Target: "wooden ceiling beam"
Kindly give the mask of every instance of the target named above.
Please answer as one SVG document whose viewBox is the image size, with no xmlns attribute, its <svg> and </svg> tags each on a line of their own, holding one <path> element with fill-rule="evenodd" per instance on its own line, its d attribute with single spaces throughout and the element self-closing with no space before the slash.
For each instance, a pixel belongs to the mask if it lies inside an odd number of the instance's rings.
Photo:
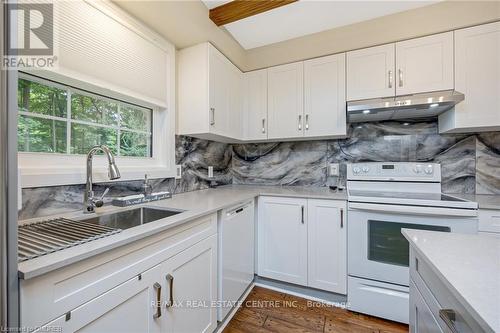
<svg viewBox="0 0 500 333">
<path fill-rule="evenodd" d="M 209 18 L 218 26 L 224 25 L 233 22 L 255 15 L 283 6 L 296 2 L 297 0 L 235 0 L 209 10 Z"/>
</svg>

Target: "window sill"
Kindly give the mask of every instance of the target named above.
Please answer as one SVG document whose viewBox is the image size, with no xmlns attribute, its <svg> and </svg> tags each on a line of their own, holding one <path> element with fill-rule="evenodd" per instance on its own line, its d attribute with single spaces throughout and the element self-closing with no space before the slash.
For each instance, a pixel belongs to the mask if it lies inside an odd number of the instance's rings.
<svg viewBox="0 0 500 333">
<path fill-rule="evenodd" d="M 70 185 L 81 184 L 86 184 L 86 170 L 84 167 L 80 168 L 69 167 L 53 168 L 24 168 L 20 167 L 20 174 L 21 177 L 20 182 L 22 188 Z M 113 181 L 109 180 L 107 171 L 107 167 L 93 167 L 93 183 L 112 182 L 119 182 L 143 179 L 146 173 L 150 179 L 159 178 L 168 178 L 175 177 L 175 170 L 170 170 L 165 167 L 139 167 L 129 166 L 119 167 L 121 178 Z"/>
</svg>

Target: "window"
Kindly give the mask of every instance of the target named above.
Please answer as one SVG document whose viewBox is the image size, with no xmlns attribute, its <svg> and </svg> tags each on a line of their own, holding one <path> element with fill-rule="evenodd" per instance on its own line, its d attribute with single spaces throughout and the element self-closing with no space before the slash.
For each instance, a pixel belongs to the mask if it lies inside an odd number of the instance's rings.
<svg viewBox="0 0 500 333">
<path fill-rule="evenodd" d="M 152 158 L 152 127 L 153 110 L 113 99 L 86 92 L 64 85 L 22 74 L 18 81 L 18 107 L 19 111 L 18 132 L 18 151 L 22 152 L 76 155 L 86 154 L 94 145 L 103 144 L 107 145 L 116 156 Z"/>
</svg>

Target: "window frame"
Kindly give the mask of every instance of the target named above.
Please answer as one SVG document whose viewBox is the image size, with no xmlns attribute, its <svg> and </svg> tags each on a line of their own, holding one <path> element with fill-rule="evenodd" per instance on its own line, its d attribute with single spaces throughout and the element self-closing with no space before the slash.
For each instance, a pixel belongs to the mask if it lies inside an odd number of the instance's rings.
<svg viewBox="0 0 500 333">
<path fill-rule="evenodd" d="M 176 49 L 174 45 L 115 5 L 109 2 L 86 2 L 106 15 L 161 49 L 165 53 L 167 85 L 165 89 L 166 100 L 154 100 L 123 88 L 94 78 L 85 74 L 59 68 L 51 70 L 41 70 L 27 71 L 28 73 L 98 94 L 153 109 L 153 116 L 152 158 L 123 157 L 116 157 L 116 162 L 121 174 L 121 178 L 113 182 L 142 179 L 146 173 L 149 178 L 176 178 L 175 151 L 176 107 Z M 86 155 L 67 155 L 48 153 L 24 153 L 18 152 L 19 183 L 21 188 L 82 184 L 86 182 Z M 107 162 L 104 156 L 96 155 L 93 161 L 93 182 L 110 182 L 107 173 Z"/>
<path fill-rule="evenodd" d="M 175 136 L 170 127 L 174 121 L 171 112 L 157 108 L 153 108 L 152 119 L 152 157 L 132 157 L 116 156 L 115 160 L 121 174 L 119 181 L 142 179 L 146 173 L 149 178 L 166 178 L 175 176 Z M 44 153 L 18 152 L 18 161 L 22 188 L 63 185 L 82 184 L 86 182 L 86 156 L 74 154 Z M 105 156 L 95 155 L 93 161 L 93 179 L 95 183 L 104 182 L 110 182 L 107 173 L 107 161 Z"/>
<path fill-rule="evenodd" d="M 117 148 L 118 152 L 116 157 L 119 157 L 120 147 L 120 141 L 121 133 L 128 132 L 148 135 L 152 137 L 149 146 L 149 154 L 152 154 L 153 136 L 154 108 L 139 105 L 108 97 L 60 83 L 27 73 L 19 72 L 18 79 L 22 79 L 40 84 L 48 87 L 52 87 L 66 92 L 66 116 L 62 117 L 42 114 L 34 112 L 25 111 L 18 108 L 18 114 L 29 118 L 53 120 L 64 122 L 66 129 L 66 143 L 67 145 L 65 153 L 49 152 L 29 152 L 21 151 L 18 153 L 49 154 L 52 156 L 59 155 L 71 156 L 78 155 L 86 155 L 84 154 L 75 154 L 71 153 L 71 124 L 79 124 L 87 126 L 93 126 L 96 128 L 105 128 L 117 130 Z M 130 129 L 124 126 L 116 125 L 109 125 L 83 120 L 72 118 L 72 97 L 76 94 L 109 102 L 116 103 L 119 111 L 123 107 L 129 105 L 135 107 L 139 110 L 150 111 L 150 127 L 148 131 Z M 136 158 L 145 159 L 153 156 L 123 156 L 129 158 Z"/>
</svg>

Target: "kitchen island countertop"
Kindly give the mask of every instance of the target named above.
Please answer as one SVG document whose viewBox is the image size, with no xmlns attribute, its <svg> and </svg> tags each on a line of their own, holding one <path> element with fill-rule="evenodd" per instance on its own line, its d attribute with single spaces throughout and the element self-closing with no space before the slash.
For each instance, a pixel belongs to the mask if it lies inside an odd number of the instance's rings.
<svg viewBox="0 0 500 333">
<path fill-rule="evenodd" d="M 412 247 L 429 265 L 434 272 L 442 281 L 450 291 L 486 332 L 500 332 L 500 237 L 472 234 L 447 233 L 410 229 L 403 229 L 402 232 Z"/>
</svg>

